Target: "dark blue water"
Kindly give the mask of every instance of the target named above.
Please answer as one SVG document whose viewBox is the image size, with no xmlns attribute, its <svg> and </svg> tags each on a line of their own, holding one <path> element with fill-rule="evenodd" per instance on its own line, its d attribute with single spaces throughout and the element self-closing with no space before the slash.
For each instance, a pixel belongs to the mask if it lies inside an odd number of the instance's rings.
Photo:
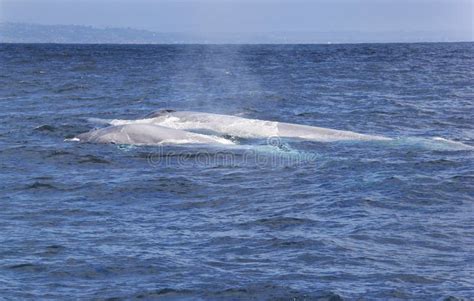
<svg viewBox="0 0 474 301">
<path fill-rule="evenodd" d="M 474 146 L 474 43 L 446 44 L 395 44 L 284 46 L 156 46 L 0 45 L 0 300 L 78 299 L 252 300 L 437 300 L 474 299 L 474 151 L 431 140 L 440 137 Z M 235 140 L 254 152 L 246 159 L 245 148 L 224 150 L 239 162 L 233 165 L 216 157 L 216 150 L 202 146 L 142 147 L 85 144 L 63 141 L 96 126 L 87 122 L 88 117 L 135 119 L 162 108 L 211 112 L 319 126 L 396 138 L 394 142 L 360 142 L 326 143 L 306 141 L 284 141 L 269 152 L 262 141 Z M 305 158 L 288 162 L 265 160 L 274 154 Z M 204 153 L 209 161 L 196 160 Z"/>
</svg>

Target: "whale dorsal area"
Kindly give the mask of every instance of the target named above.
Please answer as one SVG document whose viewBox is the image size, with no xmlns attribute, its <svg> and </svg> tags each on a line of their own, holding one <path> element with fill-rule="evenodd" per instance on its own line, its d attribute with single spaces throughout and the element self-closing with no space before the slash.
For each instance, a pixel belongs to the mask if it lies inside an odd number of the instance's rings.
<svg viewBox="0 0 474 301">
<path fill-rule="evenodd" d="M 77 139 L 82 142 L 97 143 L 129 144 L 138 145 L 178 144 L 233 144 L 230 140 L 212 136 L 198 134 L 151 124 L 124 124 L 126 125 L 110 126 L 105 128 L 92 131 L 78 135 Z"/>
<path fill-rule="evenodd" d="M 392 140 L 384 136 L 362 134 L 354 132 L 327 128 L 273 121 L 246 118 L 237 116 L 198 112 L 186 111 L 182 111 L 162 110 L 154 113 L 147 119 L 138 120 L 134 122 L 144 122 L 182 130 L 206 130 L 223 135 L 229 135 L 246 138 L 263 138 L 275 136 L 326 142 L 348 140 Z M 124 121 L 116 121 L 119 123 Z"/>
</svg>

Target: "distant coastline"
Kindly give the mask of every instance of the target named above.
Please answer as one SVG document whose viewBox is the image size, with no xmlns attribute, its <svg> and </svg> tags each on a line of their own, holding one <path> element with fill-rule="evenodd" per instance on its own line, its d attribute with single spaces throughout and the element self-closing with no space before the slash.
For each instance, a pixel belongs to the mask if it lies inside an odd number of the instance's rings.
<svg viewBox="0 0 474 301">
<path fill-rule="evenodd" d="M 0 23 L 0 43 L 48 43 L 71 44 L 329 44 L 352 43 L 383 43 L 400 42 L 404 43 L 423 42 L 470 42 L 474 41 L 472 32 L 335 32 L 273 32 L 251 33 L 171 33 L 157 32 L 148 30 L 129 28 L 102 28 L 80 25 L 47 25 L 20 23 Z"/>
</svg>

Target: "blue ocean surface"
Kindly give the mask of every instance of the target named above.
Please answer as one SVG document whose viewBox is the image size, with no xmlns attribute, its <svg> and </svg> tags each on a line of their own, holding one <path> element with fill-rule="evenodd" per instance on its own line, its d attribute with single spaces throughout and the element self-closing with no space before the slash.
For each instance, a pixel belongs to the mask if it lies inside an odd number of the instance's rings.
<svg viewBox="0 0 474 301">
<path fill-rule="evenodd" d="M 293 45 L 88 45 L 0 44 L 0 300 L 390 300 L 473 300 L 474 292 L 474 43 L 434 43 L 426 44 Z M 93 123 L 90 118 L 111 119 L 137 119 L 159 109 L 197 111 L 295 123 L 390 137 L 393 141 L 363 141 L 325 142 L 283 139 L 279 141 L 230 137 L 237 146 L 217 147 L 203 145 L 143 146 L 80 143 L 68 140 L 79 134 L 105 125 Z"/>
</svg>

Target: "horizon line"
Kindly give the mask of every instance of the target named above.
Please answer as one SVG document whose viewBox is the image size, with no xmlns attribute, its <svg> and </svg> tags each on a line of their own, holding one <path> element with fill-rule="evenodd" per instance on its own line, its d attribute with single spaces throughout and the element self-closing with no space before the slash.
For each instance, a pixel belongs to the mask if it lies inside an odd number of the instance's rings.
<svg viewBox="0 0 474 301">
<path fill-rule="evenodd" d="M 178 45 L 203 46 L 220 46 L 218 45 L 226 46 L 226 45 L 230 46 L 235 45 L 235 46 L 258 45 L 280 45 L 284 46 L 299 45 L 303 46 L 306 45 L 322 45 L 326 46 L 337 45 L 353 45 L 376 44 L 435 44 L 474 43 L 474 41 L 429 41 L 407 42 L 402 42 L 398 41 L 392 42 L 347 42 L 315 43 L 106 43 L 73 43 L 51 42 L 6 42 L 0 41 L 0 45 L 2 44 L 15 45 L 29 45 L 33 44 L 42 45 L 79 45 L 88 46 L 86 45 L 95 46 L 103 45 L 118 46 L 124 45 L 135 46 L 174 46 Z"/>
</svg>

